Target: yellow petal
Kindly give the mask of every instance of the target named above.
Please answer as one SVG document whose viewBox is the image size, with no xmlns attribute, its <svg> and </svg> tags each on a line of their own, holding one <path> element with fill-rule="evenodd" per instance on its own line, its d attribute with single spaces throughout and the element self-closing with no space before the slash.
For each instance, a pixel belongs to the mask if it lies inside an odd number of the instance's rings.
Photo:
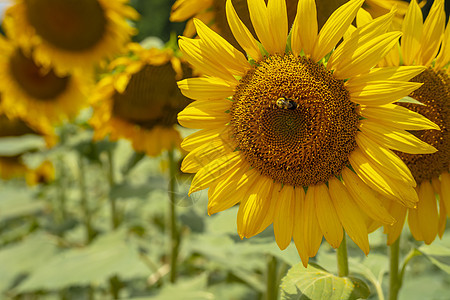
<svg viewBox="0 0 450 300">
<path fill-rule="evenodd" d="M 220 181 L 223 176 L 225 176 L 242 163 L 242 158 L 239 151 L 235 151 L 230 153 L 215 160 L 200 169 L 193 178 L 189 192 L 189 196 L 192 193 L 206 188 L 214 182 Z"/>
<path fill-rule="evenodd" d="M 374 37 L 354 50 L 349 47 L 349 51 L 344 50 L 342 55 L 349 58 L 337 61 L 333 67 L 335 70 L 334 76 L 339 79 L 346 79 L 368 71 L 368 70 L 374 66 L 396 45 L 401 34 L 400 32 L 390 32 Z"/>
<path fill-rule="evenodd" d="M 292 236 L 294 223 L 294 219 L 296 206 L 296 202 L 294 188 L 286 184 L 281 190 L 275 189 L 273 190 L 272 199 L 271 201 L 276 201 L 275 212 L 273 222 L 275 237 L 277 243 L 280 249 L 283 250 L 290 244 Z"/>
<path fill-rule="evenodd" d="M 172 7 L 172 11 L 170 17 L 170 22 L 181 22 L 186 20 L 190 18 L 199 12 L 206 9 L 212 5 L 212 0 L 200 0 L 196 1 L 184 0 L 177 0 Z"/>
<path fill-rule="evenodd" d="M 402 24 L 402 29 L 403 35 L 401 39 L 401 49 L 403 56 L 403 60 L 405 65 L 412 65 L 417 56 L 417 54 L 420 48 L 420 42 L 422 34 L 423 24 L 423 19 L 421 10 L 416 1 L 411 1 Z"/>
<path fill-rule="evenodd" d="M 323 182 L 315 186 L 315 202 L 317 217 L 318 222 L 321 230 L 325 238 L 332 247 L 338 248 L 342 240 L 343 236 L 343 232 L 341 223 L 334 207 L 327 187 Z"/>
<path fill-rule="evenodd" d="M 446 18 L 444 10 L 444 0 L 435 0 L 423 25 L 423 31 L 420 44 L 419 59 L 420 63 L 427 66 L 430 65 L 433 60 L 438 52 L 440 46 L 444 31 L 445 27 Z"/>
<path fill-rule="evenodd" d="M 181 125 L 188 128 L 203 128 L 224 127 L 224 125 L 230 121 L 230 114 L 220 111 L 209 111 L 195 107 L 187 107 L 178 114 L 178 120 Z"/>
<path fill-rule="evenodd" d="M 434 191 L 429 181 L 425 180 L 420 184 L 418 193 L 420 200 L 417 206 L 417 212 L 418 220 L 422 234 L 422 238 L 426 244 L 430 244 L 436 238 L 438 231 L 438 222 L 439 218 L 438 216 L 437 205 L 435 196 Z"/>
<path fill-rule="evenodd" d="M 230 139 L 231 133 L 228 126 L 224 127 L 205 129 L 200 130 L 186 137 L 181 144 L 182 149 L 187 151 L 191 151 L 218 138 L 224 143 L 230 144 L 230 147 L 234 147 Z"/>
<path fill-rule="evenodd" d="M 380 122 L 388 126 L 394 127 L 399 129 L 410 130 L 425 130 L 429 129 L 440 130 L 439 126 L 420 114 L 398 105 L 392 104 L 388 104 L 383 106 L 377 106 L 373 107 L 369 106 L 362 106 L 360 111 L 360 115 L 367 118 L 372 121 L 376 123 Z"/>
<path fill-rule="evenodd" d="M 415 240 L 419 241 L 423 241 L 422 233 L 418 219 L 417 207 L 413 209 L 408 209 L 408 226 L 409 224 L 410 231 Z"/>
<path fill-rule="evenodd" d="M 312 56 L 313 60 L 318 61 L 331 51 L 342 37 L 347 30 L 351 23 L 355 17 L 364 0 L 351 0 L 337 9 L 333 13 L 326 22 L 320 31 L 316 42 L 314 48 L 314 52 Z"/>
<path fill-rule="evenodd" d="M 438 234 L 441 240 L 446 228 L 447 215 L 446 217 L 447 211 L 444 201 L 442 201 L 442 198 L 440 189 L 439 188 L 439 192 L 437 192 L 440 198 L 439 201 L 439 213 L 438 230 Z M 435 178 L 434 179 L 438 181 L 440 180 L 436 178 Z"/>
<path fill-rule="evenodd" d="M 364 105 L 384 105 L 389 104 L 398 100 L 406 96 L 415 90 L 421 87 L 422 83 L 398 81 L 371 81 L 364 84 L 358 85 L 347 85 L 347 88 L 350 93 L 351 99 L 354 102 Z"/>
<path fill-rule="evenodd" d="M 271 29 L 269 26 L 269 22 L 268 17 L 269 19 L 267 8 L 264 0 L 253 0 L 249 6 L 248 4 L 250 18 L 260 42 L 263 46 L 270 54 L 274 54 L 277 49 L 277 45 L 275 45 L 272 36 Z"/>
<path fill-rule="evenodd" d="M 189 98 L 197 100 L 208 100 L 224 98 L 231 97 L 234 93 L 234 89 L 237 84 L 232 84 L 224 81 L 219 78 L 207 76 L 186 79 L 176 82 L 181 91 L 183 95 Z"/>
<path fill-rule="evenodd" d="M 228 82 L 233 83 L 237 82 L 232 73 L 218 62 L 217 56 L 212 55 L 211 50 L 204 46 L 201 40 L 197 39 L 191 39 L 183 37 L 180 37 L 179 42 L 179 47 L 185 58 L 189 63 L 193 65 L 196 70 L 201 73 L 207 75 L 218 77 Z"/>
<path fill-rule="evenodd" d="M 304 225 L 302 220 L 305 203 L 305 195 L 304 191 L 302 187 L 294 189 L 295 193 L 296 207 L 294 214 L 295 218 L 293 233 L 293 237 L 296 247 L 301 259 L 303 266 L 306 268 L 308 264 L 309 258 L 307 251 L 306 243 L 308 242 L 305 237 L 304 232 Z"/>
<path fill-rule="evenodd" d="M 215 139 L 208 143 L 203 145 L 195 149 L 186 155 L 182 162 L 181 167 L 182 172 L 189 173 L 196 173 L 201 168 L 205 166 L 214 160 L 219 158 L 233 151 L 234 149 L 229 147 L 225 142 L 225 144 L 219 139 Z"/>
<path fill-rule="evenodd" d="M 384 173 L 382 168 L 379 168 L 364 156 L 360 149 L 355 149 L 349 157 L 351 165 L 355 171 L 364 182 L 374 190 L 390 199 L 399 201 L 404 205 L 408 207 L 414 207 L 418 199 L 417 195 L 414 189 L 415 181 L 411 182 L 403 178 L 402 181 L 389 177 Z"/>
<path fill-rule="evenodd" d="M 352 31 L 352 33 L 346 37 L 344 41 L 337 48 L 332 54 L 327 64 L 327 68 L 330 70 L 339 69 L 339 66 L 344 66 L 353 60 L 351 59 L 355 54 L 358 48 L 364 47 L 368 43 L 372 40 L 385 33 L 389 27 L 391 23 L 394 16 L 393 12 L 385 15 L 374 20 L 363 26 Z"/>
<path fill-rule="evenodd" d="M 343 181 L 346 187 L 352 197 L 358 205 L 368 216 L 385 224 L 393 224 L 395 220 L 388 212 L 381 202 L 377 193 L 367 186 L 357 175 L 347 168 L 344 168 L 342 172 Z"/>
<path fill-rule="evenodd" d="M 291 47 L 294 54 L 299 55 L 303 48 L 305 54 L 308 56 L 313 53 L 313 48 L 316 42 L 318 32 L 317 13 L 315 0 L 304 0 L 298 2 L 297 11 L 295 19 L 293 25 L 291 33 Z"/>
<path fill-rule="evenodd" d="M 441 183 L 442 181 L 441 188 L 441 194 L 442 196 L 441 201 L 443 201 L 445 205 L 447 212 L 447 216 L 450 217 L 450 174 L 447 172 L 443 172 L 441 175 Z"/>
<path fill-rule="evenodd" d="M 223 38 L 218 34 L 209 28 L 204 23 L 197 19 L 194 19 L 194 24 L 196 27 L 197 33 L 206 47 L 212 52 L 212 55 L 216 56 L 216 63 L 221 64 L 234 75 L 240 76 L 244 76 L 246 72 L 250 67 L 249 63 L 243 54 L 235 48 Z"/>
<path fill-rule="evenodd" d="M 360 209 L 351 196 L 346 188 L 341 181 L 334 177 L 329 180 L 329 191 L 334 207 L 342 225 L 349 236 L 363 251 L 367 255 L 369 252 L 370 246 L 369 248 L 368 234 L 364 218 Z"/>
<path fill-rule="evenodd" d="M 315 192 L 316 186 L 309 186 L 306 195 L 302 213 L 302 217 L 300 221 L 298 221 L 302 223 L 303 233 L 303 237 L 305 240 L 306 252 L 309 257 L 314 257 L 319 249 L 323 236 L 318 222 L 316 209 L 315 202 L 317 201 Z"/>
<path fill-rule="evenodd" d="M 248 170 L 248 166 L 244 166 L 240 168 L 236 168 L 227 176 L 216 185 L 208 190 L 208 216 L 218 212 L 223 211 L 239 203 L 248 190 L 252 187 L 255 181 L 259 179 L 259 174 L 253 169 Z"/>
<path fill-rule="evenodd" d="M 260 176 L 244 197 L 240 204 L 237 216 L 237 227 L 238 233 L 241 238 L 249 238 L 255 235 L 258 231 L 268 212 L 271 203 L 270 198 L 272 190 L 273 180 L 265 176 Z"/>
<path fill-rule="evenodd" d="M 270 52 L 271 54 L 275 53 L 284 54 L 285 52 L 287 38 L 288 32 L 288 22 L 286 6 L 286 0 L 270 0 L 267 5 L 268 23 L 270 29 L 270 33 L 273 41 L 274 48 L 274 52 Z"/>
<path fill-rule="evenodd" d="M 390 149 L 412 154 L 434 153 L 438 150 L 430 145 L 422 141 L 413 135 L 403 130 L 393 128 L 380 124 L 375 124 L 372 122 L 365 120 L 360 120 L 360 130 L 366 134 L 366 136 L 378 143 Z"/>
<path fill-rule="evenodd" d="M 361 7 L 358 11 L 356 18 L 356 24 L 358 28 L 360 28 L 365 25 L 371 22 L 373 19 L 370 13 L 364 9 L 362 8 Z"/>
<path fill-rule="evenodd" d="M 395 201 L 389 201 L 389 204 L 388 209 L 390 213 L 397 221 L 395 224 L 391 225 L 385 225 L 384 227 L 384 231 L 388 236 L 387 241 L 387 245 L 390 245 L 394 243 L 399 237 L 402 231 L 405 222 L 406 216 L 407 208 Z"/>
<path fill-rule="evenodd" d="M 262 56 L 258 46 L 257 42 L 247 28 L 239 18 L 232 4 L 232 0 L 226 0 L 226 11 L 228 23 L 233 34 L 236 40 L 239 44 L 246 52 L 252 58 L 257 61 L 260 61 L 262 58 Z"/>
<path fill-rule="evenodd" d="M 360 150 L 364 152 L 365 156 L 369 159 L 380 168 L 383 168 L 383 172 L 389 176 L 393 178 L 405 178 L 406 181 L 412 183 L 415 181 L 413 176 L 411 172 L 407 166 L 395 153 L 388 149 L 379 145 L 368 138 L 364 133 L 360 131 L 356 136 L 356 141 Z"/>
<path fill-rule="evenodd" d="M 396 67 L 372 68 L 369 72 L 350 78 L 346 83 L 347 86 L 358 86 L 366 84 L 369 82 L 376 81 L 390 80 L 395 81 L 408 81 L 422 72 L 427 68 L 423 66 L 394 66 Z"/>
<path fill-rule="evenodd" d="M 450 26 L 448 25 L 447 25 L 441 45 L 441 49 L 436 59 L 435 65 L 434 69 L 439 70 L 449 63 L 450 59 Z"/>
</svg>

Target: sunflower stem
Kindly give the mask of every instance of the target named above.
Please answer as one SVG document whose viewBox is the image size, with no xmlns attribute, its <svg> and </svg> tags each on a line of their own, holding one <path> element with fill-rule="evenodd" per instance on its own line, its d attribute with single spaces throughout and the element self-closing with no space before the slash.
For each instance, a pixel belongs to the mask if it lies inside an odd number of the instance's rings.
<svg viewBox="0 0 450 300">
<path fill-rule="evenodd" d="M 338 276 L 343 277 L 345 277 L 349 275 L 348 259 L 347 247 L 346 238 L 346 234 L 344 233 L 341 243 L 337 250 L 337 260 L 338 272 Z"/>
<path fill-rule="evenodd" d="M 277 264 L 277 259 L 272 255 L 268 255 L 267 261 L 267 265 L 266 288 L 267 286 L 266 295 L 266 300 L 277 300 L 278 296 L 278 286 L 277 281 L 278 283 Z"/>
<path fill-rule="evenodd" d="M 87 194 L 86 184 L 85 179 L 85 173 L 86 175 L 85 168 L 84 159 L 80 154 L 79 163 L 79 182 L 81 197 L 81 206 L 83 210 L 84 216 L 84 223 L 86 230 L 86 243 L 89 244 L 93 239 L 95 234 L 94 233 L 91 222 L 91 215 L 88 203 Z"/>
<path fill-rule="evenodd" d="M 390 266 L 390 270 L 389 277 L 390 275 L 389 292 L 389 300 L 396 300 L 398 297 L 398 293 L 400 289 L 401 285 L 399 275 L 399 255 L 400 236 L 396 241 L 389 246 Z"/>
<path fill-rule="evenodd" d="M 107 150 L 108 164 L 108 178 L 110 189 L 111 190 L 114 188 L 115 184 L 114 171 L 113 154 L 110 148 Z M 115 229 L 119 226 L 119 219 L 117 213 L 116 201 L 115 197 L 110 196 L 110 202 L 111 218 L 112 228 Z"/>
<path fill-rule="evenodd" d="M 169 169 L 169 219 L 170 223 L 169 225 L 170 231 L 171 245 L 170 268 L 170 282 L 175 283 L 177 279 L 177 261 L 179 249 L 180 239 L 177 222 L 176 206 L 175 202 L 176 198 L 176 189 L 175 185 L 176 183 L 177 165 L 174 156 L 174 147 L 168 151 Z"/>
</svg>

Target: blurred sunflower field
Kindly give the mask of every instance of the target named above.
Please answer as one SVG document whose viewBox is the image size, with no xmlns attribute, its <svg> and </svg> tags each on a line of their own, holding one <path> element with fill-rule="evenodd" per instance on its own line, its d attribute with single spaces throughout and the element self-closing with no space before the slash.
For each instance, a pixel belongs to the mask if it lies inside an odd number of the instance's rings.
<svg viewBox="0 0 450 300">
<path fill-rule="evenodd" d="M 0 299 L 225 299 L 330 299 L 450 299 L 450 199 L 449 74 L 450 51 L 449 2 L 442 0 L 299 0 L 0 0 Z"/>
</svg>

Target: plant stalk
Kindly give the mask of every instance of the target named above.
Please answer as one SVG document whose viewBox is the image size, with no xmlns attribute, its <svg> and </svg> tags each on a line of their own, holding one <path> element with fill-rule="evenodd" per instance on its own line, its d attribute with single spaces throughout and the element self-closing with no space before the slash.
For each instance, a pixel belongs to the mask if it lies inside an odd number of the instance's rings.
<svg viewBox="0 0 450 300">
<path fill-rule="evenodd" d="M 83 210 L 84 216 L 84 220 L 86 231 L 86 236 L 87 244 L 88 244 L 93 240 L 94 236 L 94 231 L 92 227 L 91 220 L 91 215 L 88 203 L 87 191 L 85 179 L 85 166 L 83 157 L 80 154 L 79 163 L 79 182 L 81 197 L 81 205 Z"/>
<path fill-rule="evenodd" d="M 399 274 L 399 264 L 400 236 L 394 243 L 389 246 L 390 266 L 390 270 L 389 277 L 390 275 L 389 290 L 389 300 L 395 300 L 398 298 L 398 294 L 401 286 Z"/>
<path fill-rule="evenodd" d="M 277 264 L 277 259 L 272 255 L 268 255 L 267 262 L 267 267 L 266 286 L 267 290 L 266 291 L 266 300 L 277 300 L 278 296 L 278 286 L 277 281 L 278 283 Z"/>
<path fill-rule="evenodd" d="M 108 159 L 108 180 L 111 191 L 114 188 L 115 184 L 114 174 L 114 170 L 113 155 L 111 149 L 108 149 L 107 153 Z M 120 225 L 116 204 L 116 199 L 110 195 L 109 200 L 110 200 L 111 222 L 112 228 L 115 229 Z"/>
<path fill-rule="evenodd" d="M 337 250 L 337 260 L 338 272 L 338 276 L 343 277 L 345 277 L 349 275 L 348 259 L 347 245 L 346 240 L 346 236 L 345 232 L 344 232 L 341 244 L 340 245 Z"/>
<path fill-rule="evenodd" d="M 174 147 L 168 151 L 169 169 L 169 222 L 171 245 L 170 268 L 170 282 L 175 283 L 177 279 L 177 262 L 179 250 L 180 241 L 180 237 L 177 223 L 176 204 L 175 205 L 176 197 L 176 185 L 177 166 L 174 155 Z"/>
</svg>

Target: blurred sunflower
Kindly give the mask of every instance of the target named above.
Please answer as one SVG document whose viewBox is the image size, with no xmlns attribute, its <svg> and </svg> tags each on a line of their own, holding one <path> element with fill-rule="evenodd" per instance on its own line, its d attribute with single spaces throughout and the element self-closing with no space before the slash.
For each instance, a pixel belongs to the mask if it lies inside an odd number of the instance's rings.
<svg viewBox="0 0 450 300">
<path fill-rule="evenodd" d="M 0 156 L 0 178 L 6 180 L 13 179 L 11 178 L 25 177 L 27 184 L 31 186 L 36 184 L 49 182 L 54 180 L 54 172 L 53 165 L 48 161 L 44 161 L 37 169 L 31 169 L 24 164 L 22 160 L 23 153 L 10 156 Z M 33 125 L 25 121 L 18 118 L 10 119 L 5 116 L 7 115 L 0 114 L 0 138 L 11 137 L 20 137 L 29 134 L 40 135 L 46 140 L 48 148 L 52 146 L 56 143 L 56 137 L 50 128 L 44 128 L 38 124 Z"/>
<path fill-rule="evenodd" d="M 213 214 L 240 203 L 237 219 L 238 232 L 241 238 L 257 235 L 273 222 L 276 241 L 281 249 L 286 248 L 293 238 L 304 265 L 317 253 L 323 237 L 335 248 L 340 245 L 344 230 L 366 254 L 369 250 L 366 221 L 367 216 L 384 224 L 392 224 L 396 221 L 388 212 L 379 198 L 380 193 L 408 207 L 414 207 L 418 199 L 414 188 L 416 184 L 408 168 L 390 149 L 411 153 L 433 153 L 437 150 L 404 130 L 414 126 L 418 129 L 439 128 L 433 123 L 420 115 L 390 104 L 419 88 L 422 84 L 406 82 L 423 71 L 424 67 L 371 68 L 398 42 L 401 32 L 387 32 L 394 15 L 394 11 L 356 30 L 330 54 L 353 20 L 363 1 L 352 0 L 337 9 L 318 33 L 315 0 L 299 1 L 298 11 L 287 44 L 288 28 L 285 2 L 281 0 L 269 0 L 267 8 L 263 0 L 253 1 L 249 7 L 251 20 L 261 44 L 256 40 L 238 17 L 230 0 L 226 4 L 228 22 L 236 39 L 251 59 L 247 60 L 245 56 L 199 20 L 194 20 L 199 39 L 180 38 L 179 45 L 187 61 L 206 76 L 182 80 L 178 84 L 184 95 L 196 100 L 178 114 L 179 123 L 185 127 L 202 129 L 183 140 L 182 147 L 189 152 L 182 164 L 182 171 L 196 173 L 191 185 L 190 194 L 209 187 L 208 213 Z M 362 108 L 373 115 L 362 118 Z M 395 121 L 397 115 L 402 121 Z"/>
<path fill-rule="evenodd" d="M 58 123 L 68 118 L 72 118 L 77 115 L 80 109 L 87 106 L 88 102 L 86 95 L 91 87 L 91 82 L 89 74 L 79 75 L 72 75 L 58 76 L 53 68 L 42 67 L 38 64 L 30 57 L 25 54 L 21 48 L 12 41 L 0 35 L 0 50 L 2 54 L 0 57 L 0 91 L 2 94 L 2 105 L 6 114 L 11 117 L 18 116 L 36 124 L 40 124 L 47 127 L 54 123 Z"/>
<path fill-rule="evenodd" d="M 32 50 L 33 58 L 40 64 L 46 67 L 54 67 L 57 74 L 63 75 L 74 70 L 89 71 L 97 64 L 103 60 L 109 58 L 123 50 L 131 35 L 135 34 L 135 29 L 128 24 L 127 19 L 137 19 L 139 14 L 127 4 L 129 0 L 14 0 L 14 4 L 5 11 L 4 26 L 9 36 L 14 37 L 22 48 L 28 57 Z"/>
<path fill-rule="evenodd" d="M 172 7 L 172 11 L 170 19 L 173 22 L 180 22 L 188 20 L 183 36 L 191 37 L 195 35 L 195 29 L 193 21 L 194 17 L 200 20 L 204 23 L 210 25 L 211 29 L 217 32 L 237 49 L 242 51 L 242 49 L 232 33 L 226 17 L 225 8 L 225 4 L 226 0 L 177 0 Z M 336 8 L 349 0 L 317 0 L 317 7 L 318 26 L 321 28 L 327 19 Z M 232 3 L 236 11 L 238 16 L 253 35 L 256 35 L 253 25 L 250 18 L 247 0 L 233 0 Z M 298 0 L 286 0 L 287 13 L 288 19 L 288 28 L 292 26 L 296 15 Z"/>
<path fill-rule="evenodd" d="M 408 2 L 401 0 L 366 0 L 363 6 L 365 10 L 367 10 L 373 18 L 376 18 L 383 15 L 387 13 L 395 6 L 397 10 L 394 19 L 392 23 L 392 28 L 395 30 L 401 30 L 401 25 L 407 10 L 408 6 Z M 419 4 L 422 8 L 426 4 L 426 0 L 421 0 Z"/>
<path fill-rule="evenodd" d="M 438 234 L 442 237 L 446 224 L 446 216 L 450 216 L 450 176 L 449 172 L 450 154 L 450 138 L 449 134 L 450 122 L 450 85 L 448 64 L 450 60 L 450 27 L 445 28 L 444 0 L 435 0 L 425 21 L 423 21 L 422 13 L 416 1 L 412 1 L 407 10 L 402 26 L 403 34 L 400 47 L 393 50 L 387 55 L 383 62 L 385 66 L 395 67 L 403 65 L 410 66 L 414 65 L 428 67 L 424 72 L 411 79 L 412 82 L 423 83 L 422 87 L 408 95 L 424 105 L 401 102 L 394 109 L 400 111 L 409 109 L 428 118 L 440 127 L 440 131 L 431 129 L 412 132 L 416 137 L 436 148 L 438 152 L 431 154 L 414 154 L 395 152 L 409 168 L 418 185 L 416 189 L 420 200 L 416 209 L 407 209 L 393 201 L 388 204 L 390 213 L 399 221 L 393 226 L 385 226 L 385 231 L 388 235 L 388 244 L 395 242 L 400 236 L 408 210 L 408 221 L 411 232 L 415 239 L 430 244 Z M 372 116 L 363 112 L 362 116 L 367 117 Z M 439 201 L 435 201 L 437 194 Z M 402 122 L 400 118 L 396 122 Z M 412 127 L 408 129 L 419 129 Z"/>
<path fill-rule="evenodd" d="M 129 44 L 130 55 L 117 58 L 110 65 L 112 73 L 105 76 L 98 84 L 93 96 L 94 114 L 90 122 L 95 130 L 94 139 L 103 139 L 108 133 L 111 140 L 116 140 L 120 138 L 130 139 L 135 150 L 145 152 L 151 156 L 158 155 L 162 150 L 181 145 L 181 139 L 178 131 L 174 128 L 177 123 L 177 114 L 191 101 L 183 96 L 177 87 L 176 81 L 186 77 L 192 76 L 192 72 L 186 63 L 175 56 L 171 50 L 145 49 L 138 44 Z"/>
</svg>

